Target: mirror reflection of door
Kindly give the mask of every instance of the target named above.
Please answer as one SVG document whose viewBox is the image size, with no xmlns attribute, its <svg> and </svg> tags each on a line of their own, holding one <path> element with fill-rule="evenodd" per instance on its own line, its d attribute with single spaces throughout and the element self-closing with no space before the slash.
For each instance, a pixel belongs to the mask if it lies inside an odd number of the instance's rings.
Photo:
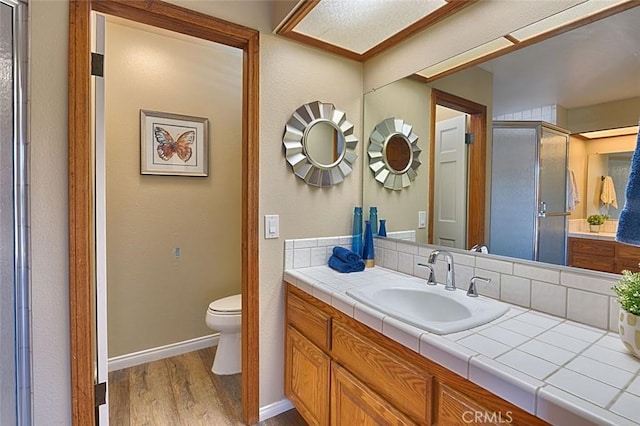
<svg viewBox="0 0 640 426">
<path fill-rule="evenodd" d="M 435 140 L 434 183 L 435 188 L 433 212 L 434 216 L 433 235 L 433 244 L 464 249 L 466 245 L 467 199 L 467 146 L 465 142 L 465 136 L 468 118 L 467 114 L 444 107 L 438 106 L 436 110 L 436 136 Z"/>
</svg>

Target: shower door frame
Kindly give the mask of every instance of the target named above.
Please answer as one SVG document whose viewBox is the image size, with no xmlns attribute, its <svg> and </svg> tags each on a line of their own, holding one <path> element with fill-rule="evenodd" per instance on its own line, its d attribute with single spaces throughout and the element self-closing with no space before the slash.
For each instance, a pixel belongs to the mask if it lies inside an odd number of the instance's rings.
<svg viewBox="0 0 640 426">
<path fill-rule="evenodd" d="M 13 136 L 11 140 L 13 151 L 12 159 L 13 193 L 13 250 L 14 328 L 15 335 L 14 346 L 15 410 L 16 425 L 31 425 L 33 415 L 32 399 L 31 334 L 30 257 L 30 241 L 29 178 L 29 158 L 27 122 L 27 109 L 28 37 L 27 28 L 28 4 L 22 0 L 0 0 L 1 4 L 12 8 L 12 50 Z"/>
</svg>

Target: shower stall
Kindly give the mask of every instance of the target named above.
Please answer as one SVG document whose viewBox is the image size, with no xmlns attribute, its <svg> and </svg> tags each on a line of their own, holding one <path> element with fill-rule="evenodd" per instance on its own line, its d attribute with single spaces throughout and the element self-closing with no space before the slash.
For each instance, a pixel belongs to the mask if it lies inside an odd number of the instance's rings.
<svg viewBox="0 0 640 426">
<path fill-rule="evenodd" d="M 489 246 L 491 253 L 501 255 L 561 265 L 566 265 L 566 248 L 567 210 L 567 169 L 569 136 L 568 132 L 554 125 L 538 121 L 493 121 L 493 135 L 491 177 L 490 233 Z"/>
<path fill-rule="evenodd" d="M 28 181 L 28 152 L 26 136 L 26 74 L 27 40 L 26 34 L 27 4 L 22 0 L 0 0 L 0 425 L 28 425 L 32 424 L 31 389 L 29 264 Z"/>
</svg>

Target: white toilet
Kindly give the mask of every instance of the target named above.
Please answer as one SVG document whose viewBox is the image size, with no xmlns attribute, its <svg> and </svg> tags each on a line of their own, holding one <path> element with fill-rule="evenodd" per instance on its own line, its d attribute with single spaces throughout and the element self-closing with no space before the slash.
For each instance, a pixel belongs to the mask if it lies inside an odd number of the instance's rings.
<svg viewBox="0 0 640 426">
<path fill-rule="evenodd" d="M 241 293 L 214 301 L 210 303 L 206 315 L 206 323 L 208 327 L 219 332 L 219 340 L 212 368 L 212 372 L 217 375 L 227 375 L 236 374 L 241 372 L 241 308 L 242 302 Z"/>
</svg>

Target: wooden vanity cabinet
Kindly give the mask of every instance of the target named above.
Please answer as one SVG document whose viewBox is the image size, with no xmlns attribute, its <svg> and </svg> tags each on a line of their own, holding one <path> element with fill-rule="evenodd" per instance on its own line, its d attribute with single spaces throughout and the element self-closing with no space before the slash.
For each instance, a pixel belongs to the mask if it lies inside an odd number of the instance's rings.
<svg viewBox="0 0 640 426">
<path fill-rule="evenodd" d="M 582 268 L 599 271 L 613 273 L 615 269 L 615 241 L 600 240 L 584 238 L 568 238 L 568 266 L 572 266 Z"/>
<path fill-rule="evenodd" d="M 612 273 L 621 273 L 621 271 L 627 269 L 635 272 L 639 270 L 640 256 L 640 247 L 631 246 L 614 241 L 585 238 L 578 238 L 568 237 L 568 266 L 572 266 L 587 269 Z"/>
<path fill-rule="evenodd" d="M 286 338 L 285 393 L 309 425 L 329 425 L 329 385 L 331 360 L 323 351 L 298 332 L 295 328 L 287 326 Z"/>
<path fill-rule="evenodd" d="M 415 423 L 388 402 L 374 392 L 337 363 L 331 362 L 331 425 L 340 426 L 352 426 L 356 425 L 371 426 L 387 424 L 400 425 L 414 425 Z"/>
<path fill-rule="evenodd" d="M 548 424 L 534 416 L 368 327 L 297 288 L 287 283 L 286 300 L 286 326 L 285 393 L 305 420 L 312 425 L 433 425 L 504 424 L 533 426 Z"/>
</svg>

